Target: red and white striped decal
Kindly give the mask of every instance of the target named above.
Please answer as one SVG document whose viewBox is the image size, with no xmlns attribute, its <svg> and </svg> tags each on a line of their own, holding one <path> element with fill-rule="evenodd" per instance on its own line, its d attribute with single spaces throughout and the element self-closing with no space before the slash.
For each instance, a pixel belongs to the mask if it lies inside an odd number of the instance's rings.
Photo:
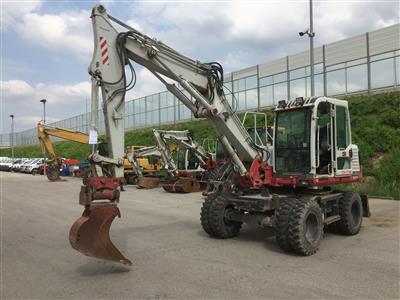
<svg viewBox="0 0 400 300">
<path fill-rule="evenodd" d="M 103 36 L 102 36 L 99 37 L 100 43 L 100 48 L 102 59 L 102 63 L 103 65 L 107 63 L 109 60 L 108 52 L 107 41 Z"/>
</svg>

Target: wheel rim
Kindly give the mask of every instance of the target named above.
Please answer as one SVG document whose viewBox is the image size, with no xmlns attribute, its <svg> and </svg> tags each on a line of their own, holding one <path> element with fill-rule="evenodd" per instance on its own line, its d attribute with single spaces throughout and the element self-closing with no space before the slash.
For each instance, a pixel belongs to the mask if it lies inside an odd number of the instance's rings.
<svg viewBox="0 0 400 300">
<path fill-rule="evenodd" d="M 359 224 L 361 215 L 361 209 L 360 205 L 358 201 L 354 201 L 352 204 L 351 209 L 351 213 L 353 224 L 355 226 Z"/>
<path fill-rule="evenodd" d="M 306 226 L 305 237 L 308 242 L 311 243 L 315 242 L 317 240 L 318 230 L 318 220 L 316 215 L 312 213 L 308 215 L 306 219 Z"/>
<path fill-rule="evenodd" d="M 233 207 L 227 206 L 224 211 L 224 216 L 223 221 L 225 225 L 229 225 L 233 223 L 235 222 L 229 219 L 229 215 L 233 213 Z"/>
</svg>

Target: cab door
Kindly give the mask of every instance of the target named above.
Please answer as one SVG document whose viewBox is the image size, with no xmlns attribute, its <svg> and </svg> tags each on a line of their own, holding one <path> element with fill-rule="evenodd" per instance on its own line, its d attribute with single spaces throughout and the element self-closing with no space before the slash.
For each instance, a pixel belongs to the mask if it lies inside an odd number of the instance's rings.
<svg viewBox="0 0 400 300">
<path fill-rule="evenodd" d="M 333 136 L 335 136 L 334 159 L 335 169 L 335 176 L 348 176 L 352 174 L 351 162 L 352 158 L 350 126 L 350 121 L 349 114 L 347 106 L 335 105 L 334 108 L 335 125 L 334 128 Z"/>
</svg>

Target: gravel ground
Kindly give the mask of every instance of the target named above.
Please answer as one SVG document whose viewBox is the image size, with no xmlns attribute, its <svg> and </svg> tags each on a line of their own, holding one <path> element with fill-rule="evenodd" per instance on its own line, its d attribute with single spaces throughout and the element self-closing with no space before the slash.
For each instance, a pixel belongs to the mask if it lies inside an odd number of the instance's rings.
<svg viewBox="0 0 400 300">
<path fill-rule="evenodd" d="M 202 199 L 200 193 L 186 194 L 167 194 L 162 189 L 148 190 L 139 190 L 129 185 L 126 192 L 122 193 L 120 207 L 123 218 L 115 220 L 111 230 L 112 240 L 134 264 L 130 268 L 117 264 L 83 256 L 70 247 L 68 239 L 68 229 L 84 209 L 77 204 L 81 180 L 71 178 L 63 182 L 49 182 L 42 176 L 35 176 L 1 172 L 1 299 L 32 298 L 48 299 L 61 298 L 141 298 L 149 299 L 170 298 L 189 299 L 193 298 L 244 299 L 269 298 L 273 299 L 330 298 L 399 298 L 399 215 L 400 201 L 370 199 L 372 217 L 364 220 L 363 228 L 358 235 L 349 237 L 326 233 L 319 252 L 307 258 L 282 252 L 276 244 L 272 230 L 244 227 L 237 238 L 222 240 L 210 238 L 203 232 L 199 223 L 199 215 Z"/>
</svg>

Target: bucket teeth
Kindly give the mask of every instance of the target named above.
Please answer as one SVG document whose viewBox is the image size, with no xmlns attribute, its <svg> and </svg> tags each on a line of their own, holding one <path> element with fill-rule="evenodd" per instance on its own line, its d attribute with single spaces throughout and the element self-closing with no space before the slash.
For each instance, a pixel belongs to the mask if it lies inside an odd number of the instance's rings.
<svg viewBox="0 0 400 300">
<path fill-rule="evenodd" d="M 85 255 L 102 259 L 118 262 L 128 266 L 132 265 L 132 262 L 121 253 L 114 245 L 111 241 L 109 234 L 110 227 L 112 222 L 116 216 L 120 217 L 120 213 L 118 208 L 116 205 L 108 204 L 95 204 L 90 207 L 85 209 L 82 216 L 75 221 L 70 230 L 69 239 L 72 247 Z"/>
</svg>

